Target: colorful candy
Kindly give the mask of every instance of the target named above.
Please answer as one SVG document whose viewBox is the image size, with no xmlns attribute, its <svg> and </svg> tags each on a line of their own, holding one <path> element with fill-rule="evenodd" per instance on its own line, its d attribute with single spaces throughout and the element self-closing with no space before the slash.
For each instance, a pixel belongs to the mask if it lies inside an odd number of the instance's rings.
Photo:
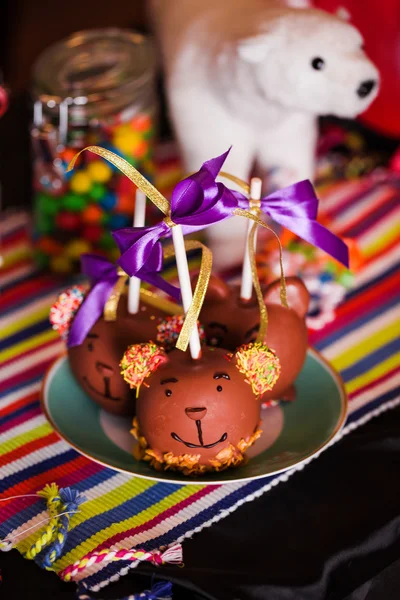
<svg viewBox="0 0 400 600">
<path fill-rule="evenodd" d="M 115 210 L 120 213 L 125 213 L 129 215 L 132 215 L 133 213 L 135 201 L 134 199 L 134 195 L 132 195 L 125 194 L 119 196 L 117 204 Z"/>
<path fill-rule="evenodd" d="M 133 118 L 130 124 L 133 129 L 137 131 L 145 133 L 150 131 L 152 127 L 152 124 L 150 116 L 146 114 L 142 114 Z"/>
<path fill-rule="evenodd" d="M 98 223 L 100 222 L 103 215 L 103 211 L 97 205 L 91 204 L 83 211 L 82 216 L 82 220 L 87 223 Z"/>
<path fill-rule="evenodd" d="M 38 240 L 37 244 L 37 248 L 44 253 L 50 255 L 58 255 L 62 253 L 64 248 L 63 245 L 51 237 L 45 236 Z"/>
<path fill-rule="evenodd" d="M 99 183 L 107 183 L 112 176 L 112 170 L 110 166 L 106 162 L 99 160 L 94 160 L 88 164 L 87 171 L 89 176 L 94 182 Z"/>
<path fill-rule="evenodd" d="M 65 274 L 70 273 L 73 269 L 73 262 L 66 256 L 55 256 L 50 259 L 49 265 L 52 270 L 56 273 Z"/>
<path fill-rule="evenodd" d="M 85 194 L 89 192 L 92 186 L 92 181 L 90 177 L 86 172 L 82 171 L 78 171 L 73 174 L 70 180 L 70 189 L 74 192 L 81 194 Z"/>
<path fill-rule="evenodd" d="M 84 210 L 88 204 L 88 200 L 85 196 L 78 194 L 69 193 L 63 198 L 61 202 L 64 209 L 68 211 L 76 212 L 80 212 Z M 57 206 L 53 199 L 53 206 Z"/>
<path fill-rule="evenodd" d="M 48 265 L 58 273 L 68 273 L 78 269 L 80 254 L 87 252 L 98 252 L 110 259 L 118 257 L 110 231 L 132 225 L 136 187 L 112 165 L 97 156 L 87 153 L 68 174 L 66 169 L 78 150 L 87 145 L 99 145 L 108 148 L 132 164 L 147 176 L 154 171 L 151 154 L 154 132 L 152 115 L 145 113 L 137 113 L 132 116 L 132 110 L 121 116 L 127 121 L 116 118 L 95 128 L 71 128 L 68 133 L 68 145 L 59 150 L 44 173 L 40 157 L 36 160 L 35 177 L 35 237 L 36 253 L 41 265 Z M 54 177 L 45 178 L 50 174 L 56 174 L 58 179 L 57 187 L 52 184 Z"/>
<path fill-rule="evenodd" d="M 92 224 L 85 226 L 82 231 L 83 238 L 89 242 L 91 242 L 95 243 L 99 242 L 103 234 L 103 228 L 99 225 L 95 224 Z"/>
<path fill-rule="evenodd" d="M 141 159 L 143 159 L 146 155 L 148 151 L 148 143 L 144 140 L 140 140 L 134 145 L 133 150 L 133 152 L 136 158 L 140 160 Z"/>
<path fill-rule="evenodd" d="M 109 224 L 111 230 L 119 229 L 131 225 L 132 221 L 132 217 L 128 217 L 127 215 L 118 214 L 114 214 L 113 216 L 112 214 Z"/>
<path fill-rule="evenodd" d="M 97 201 L 100 201 L 106 194 L 106 189 L 104 185 L 100 183 L 94 183 L 89 194 L 91 198 Z"/>
<path fill-rule="evenodd" d="M 107 211 L 111 211 L 116 206 L 117 200 L 116 194 L 112 192 L 108 192 L 100 199 L 99 203 L 103 210 Z"/>
<path fill-rule="evenodd" d="M 114 248 L 115 250 L 115 242 L 110 232 L 106 231 L 102 235 L 99 241 L 99 246 L 104 249 L 107 250 Z"/>
<path fill-rule="evenodd" d="M 135 197 L 136 187 L 133 182 L 132 182 L 126 177 L 124 178 L 119 178 L 116 189 L 119 198 L 123 196 L 128 195 L 133 198 Z"/>
<path fill-rule="evenodd" d="M 80 256 L 85 253 L 90 253 L 92 248 L 89 242 L 89 238 L 84 239 L 73 239 L 66 245 L 65 250 L 66 255 L 73 260 L 79 260 Z"/>
<path fill-rule="evenodd" d="M 55 222 L 58 228 L 65 230 L 75 231 L 79 227 L 80 223 L 80 219 L 79 215 L 73 212 L 63 211 L 56 216 Z"/>
<path fill-rule="evenodd" d="M 37 206 L 38 211 L 45 214 L 49 216 L 53 216 L 59 212 L 60 206 L 59 202 L 54 200 L 54 197 L 48 194 L 42 193 L 38 193 L 36 198 Z"/>
</svg>

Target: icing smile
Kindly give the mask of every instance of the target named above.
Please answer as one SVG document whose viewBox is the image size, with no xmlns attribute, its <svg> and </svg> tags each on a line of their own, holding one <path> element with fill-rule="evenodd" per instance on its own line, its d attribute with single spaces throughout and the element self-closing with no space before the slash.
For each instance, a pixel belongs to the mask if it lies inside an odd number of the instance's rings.
<svg viewBox="0 0 400 600">
<path fill-rule="evenodd" d="M 196 420 L 196 424 L 198 433 L 199 444 L 196 444 L 189 442 L 184 441 L 180 436 L 173 432 L 172 431 L 171 436 L 174 440 L 179 442 L 190 448 L 202 448 L 209 449 L 214 447 L 220 443 L 224 442 L 227 438 L 227 434 L 226 432 L 222 435 L 220 439 L 210 444 L 203 444 L 203 438 L 202 429 L 200 420 Z"/>
<path fill-rule="evenodd" d="M 120 401 L 121 399 L 122 398 L 112 396 L 110 390 L 110 378 L 108 377 L 104 377 L 103 382 L 104 380 L 104 393 L 97 390 L 89 381 L 86 376 L 84 376 L 83 381 L 91 391 L 106 399 L 114 401 Z"/>
</svg>

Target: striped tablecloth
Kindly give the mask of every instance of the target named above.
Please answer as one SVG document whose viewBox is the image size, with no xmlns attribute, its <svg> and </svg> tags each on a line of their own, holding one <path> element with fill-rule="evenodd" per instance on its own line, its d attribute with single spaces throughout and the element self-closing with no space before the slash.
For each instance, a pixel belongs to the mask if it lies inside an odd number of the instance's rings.
<svg viewBox="0 0 400 600">
<path fill-rule="evenodd" d="M 296 469 L 277 476 L 251 482 L 206 486 L 200 484 L 187 486 L 147 481 L 115 472 L 89 460 L 68 446 L 52 429 L 41 412 L 39 404 L 39 390 L 43 373 L 64 347 L 48 322 L 49 306 L 66 283 L 49 275 L 37 272 L 32 262 L 25 215 L 15 214 L 2 219 L 1 226 L 4 265 L 0 276 L 1 294 L 0 336 L 0 500 L 11 496 L 34 493 L 53 481 L 61 487 L 70 486 L 82 492 L 87 498 L 71 521 L 71 528 L 63 553 L 53 566 L 57 574 L 92 550 L 139 547 L 150 550 L 181 541 L 215 522 L 290 477 Z M 399 404 L 399 347 L 400 319 L 398 302 L 400 277 L 398 271 L 400 206 L 400 179 L 381 177 L 336 184 L 322 192 L 321 211 L 339 234 L 355 237 L 366 262 L 355 277 L 355 286 L 338 309 L 336 320 L 311 335 L 311 341 L 342 374 L 350 400 L 350 411 L 343 435 L 377 414 Z M 46 517 L 44 502 L 35 496 L 11 500 L 0 504 L 0 537 L 14 536 L 17 549 L 23 554 L 37 536 L 38 522 Z M 131 567 L 131 563 L 116 562 L 107 565 L 95 564 L 75 579 L 95 590 L 116 579 Z M 36 524 L 37 528 L 21 534 L 26 529 Z"/>
</svg>

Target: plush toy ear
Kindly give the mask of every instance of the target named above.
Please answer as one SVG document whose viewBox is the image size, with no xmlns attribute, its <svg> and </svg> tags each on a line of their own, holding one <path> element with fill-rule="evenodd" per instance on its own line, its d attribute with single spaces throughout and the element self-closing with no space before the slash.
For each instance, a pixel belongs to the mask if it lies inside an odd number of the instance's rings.
<svg viewBox="0 0 400 600">
<path fill-rule="evenodd" d="M 172 315 L 174 316 L 169 316 L 160 321 L 157 327 L 157 336 L 156 341 L 168 352 L 172 350 L 175 346 L 184 323 L 185 319 L 184 315 Z M 203 326 L 197 321 L 198 330 L 201 342 L 205 343 L 205 331 Z"/>
<path fill-rule="evenodd" d="M 257 342 L 240 346 L 235 353 L 236 365 L 240 372 L 244 374 L 246 382 L 250 384 L 256 397 L 260 397 L 273 388 L 280 375 L 281 367 L 279 359 L 274 351 L 263 344 Z"/>
<path fill-rule="evenodd" d="M 286 280 L 287 298 L 289 307 L 295 311 L 303 319 L 307 313 L 310 299 L 308 290 L 302 281 L 297 277 L 287 277 Z M 264 293 L 264 299 L 265 303 L 276 304 L 281 304 L 280 297 L 280 281 L 276 280 L 268 286 Z"/>
<path fill-rule="evenodd" d="M 138 397 L 140 386 L 144 381 L 148 377 L 162 364 L 168 360 L 164 350 L 152 342 L 147 343 L 142 343 L 129 346 L 125 352 L 120 362 L 121 372 L 125 381 L 129 384 L 131 388 L 136 388 Z"/>
<path fill-rule="evenodd" d="M 61 294 L 50 310 L 49 319 L 53 329 L 54 329 L 58 332 L 62 339 L 66 340 L 68 336 L 70 326 L 73 318 L 84 300 L 87 289 L 84 285 L 76 285 Z"/>
<path fill-rule="evenodd" d="M 247 63 L 255 64 L 263 61 L 266 57 L 272 42 L 271 37 L 267 34 L 261 34 L 256 36 L 244 39 L 239 41 L 237 47 L 237 51 L 240 58 Z"/>
<path fill-rule="evenodd" d="M 231 289 L 230 288 L 225 281 L 215 275 L 211 275 L 207 289 L 205 300 L 206 303 L 212 302 L 213 303 L 218 303 L 222 302 L 228 298 L 231 293 Z M 194 276 L 192 279 L 192 285 L 195 286 L 197 282 L 198 276 Z"/>
<path fill-rule="evenodd" d="M 335 12 L 335 15 L 340 19 L 346 22 L 350 22 L 351 18 L 351 14 L 348 9 L 342 6 L 339 6 Z"/>
</svg>

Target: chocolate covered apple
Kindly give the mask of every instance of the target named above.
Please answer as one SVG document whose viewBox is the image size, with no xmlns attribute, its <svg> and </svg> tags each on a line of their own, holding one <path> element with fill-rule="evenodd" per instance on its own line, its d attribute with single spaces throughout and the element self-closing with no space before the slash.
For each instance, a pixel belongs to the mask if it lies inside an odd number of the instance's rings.
<svg viewBox="0 0 400 600">
<path fill-rule="evenodd" d="M 102 315 L 89 332 L 84 342 L 77 346 L 69 347 L 68 352 L 69 362 L 72 372 L 77 380 L 89 396 L 106 411 L 121 415 L 125 414 L 130 415 L 134 414 L 135 403 L 129 388 L 121 376 L 119 365 L 121 354 L 129 343 L 142 341 L 146 339 L 157 339 L 157 327 L 166 315 L 156 308 L 143 305 L 138 313 L 134 315 L 127 313 L 127 298 L 124 294 L 119 301 L 116 322 L 106 321 Z"/>
<path fill-rule="evenodd" d="M 303 365 L 308 345 L 305 318 L 309 302 L 309 293 L 300 279 L 296 277 L 288 277 L 286 281 L 288 308 L 283 307 L 280 302 L 280 288 L 278 280 L 263 288 L 263 294 L 268 313 L 268 327 L 264 343 L 276 353 L 281 366 L 281 372 L 279 380 L 272 390 L 267 391 L 261 400 L 266 404 L 282 399 L 291 400 L 295 398 L 293 384 Z M 205 328 L 207 342 L 210 346 L 227 348 L 233 350 L 242 344 L 248 344 L 256 339 L 260 322 L 260 310 L 255 296 L 250 300 L 241 300 L 239 286 L 231 286 L 213 275 L 210 281 L 204 303 L 199 317 Z"/>
<path fill-rule="evenodd" d="M 163 339 L 167 339 L 164 322 L 165 313 L 156 308 L 143 304 L 137 314 L 130 314 L 127 309 L 127 297 L 124 293 L 118 302 L 117 317 L 115 321 L 105 321 L 103 313 L 90 329 L 81 344 L 68 347 L 68 357 L 71 370 L 76 379 L 88 396 L 105 410 L 111 413 L 122 415 L 133 415 L 135 402 L 129 387 L 121 377 L 119 365 L 121 356 L 128 344 L 149 339 L 157 340 L 160 326 L 163 333 Z M 59 330 L 67 340 L 69 327 L 79 308 L 69 314 L 70 323 L 65 323 Z M 56 328 L 55 322 L 60 314 L 60 299 L 52 308 L 50 320 Z M 62 293 L 61 298 L 71 295 L 71 291 Z M 84 295 L 77 300 L 83 301 Z"/>
<path fill-rule="evenodd" d="M 125 380 L 137 390 L 136 416 L 132 433 L 139 441 L 137 457 L 146 460 L 157 469 L 181 470 L 184 474 L 199 474 L 212 470 L 219 471 L 231 466 L 239 466 L 245 459 L 245 452 L 260 435 L 260 399 L 266 391 L 273 388 L 279 376 L 280 364 L 275 354 L 263 345 L 253 344 L 242 346 L 233 354 L 221 348 L 204 347 L 201 358 L 193 360 L 190 354 L 175 350 L 168 354 L 154 343 L 131 345 L 122 357 L 121 368 Z"/>
</svg>

